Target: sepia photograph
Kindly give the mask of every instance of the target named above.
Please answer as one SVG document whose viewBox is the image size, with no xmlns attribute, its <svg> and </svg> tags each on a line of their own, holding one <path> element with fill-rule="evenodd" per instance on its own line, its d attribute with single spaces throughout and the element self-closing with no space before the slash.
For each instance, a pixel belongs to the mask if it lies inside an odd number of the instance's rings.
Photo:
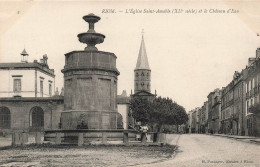
<svg viewBox="0 0 260 167">
<path fill-rule="evenodd" d="M 122 167 L 126 166 L 149 167 L 230 167 L 260 167 L 260 0 L 179 0 L 167 1 L 143 0 L 139 1 L 89 0 L 55 0 L 51 1 L 37 0 L 0 0 L 0 166 L 15 166 L 36 167 L 51 166 Z"/>
</svg>

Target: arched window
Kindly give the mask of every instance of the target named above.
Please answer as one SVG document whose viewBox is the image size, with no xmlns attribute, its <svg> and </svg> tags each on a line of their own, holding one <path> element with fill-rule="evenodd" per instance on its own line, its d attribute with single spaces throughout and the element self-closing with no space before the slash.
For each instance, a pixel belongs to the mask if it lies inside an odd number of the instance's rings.
<svg viewBox="0 0 260 167">
<path fill-rule="evenodd" d="M 142 71 L 141 76 L 144 76 L 144 73 Z"/>
<path fill-rule="evenodd" d="M 42 108 L 40 107 L 34 107 L 31 109 L 30 116 L 30 126 L 34 128 L 43 128 L 44 126 L 44 112 Z"/>
<path fill-rule="evenodd" d="M 147 72 L 147 79 L 149 79 L 149 72 Z"/>
<path fill-rule="evenodd" d="M 10 127 L 11 118 L 10 111 L 7 107 L 0 107 L 0 128 L 9 129 Z"/>
<path fill-rule="evenodd" d="M 140 76 L 139 75 L 137 71 L 136 73 L 136 77 Z"/>
</svg>

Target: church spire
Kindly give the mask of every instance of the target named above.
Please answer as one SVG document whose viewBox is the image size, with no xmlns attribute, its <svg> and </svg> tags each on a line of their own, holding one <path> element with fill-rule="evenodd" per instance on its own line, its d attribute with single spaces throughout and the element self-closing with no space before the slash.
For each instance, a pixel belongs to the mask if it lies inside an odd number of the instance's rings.
<svg viewBox="0 0 260 167">
<path fill-rule="evenodd" d="M 145 45 L 144 41 L 143 32 L 142 33 L 142 39 L 140 48 L 137 62 L 135 70 L 142 69 L 150 70 L 150 69 L 147 56 Z"/>
</svg>

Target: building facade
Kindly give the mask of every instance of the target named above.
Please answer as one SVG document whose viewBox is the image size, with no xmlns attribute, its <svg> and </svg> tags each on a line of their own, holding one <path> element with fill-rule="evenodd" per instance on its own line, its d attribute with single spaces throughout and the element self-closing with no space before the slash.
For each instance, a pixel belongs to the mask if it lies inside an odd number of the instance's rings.
<svg viewBox="0 0 260 167">
<path fill-rule="evenodd" d="M 214 95 L 212 109 L 212 115 L 211 113 L 212 117 L 211 120 L 213 133 L 220 133 L 221 123 L 221 90 L 217 89 L 215 90 L 214 91 Z"/>
<path fill-rule="evenodd" d="M 44 55 L 40 62 L 34 60 L 34 62 L 28 62 L 28 54 L 24 49 L 21 55 L 21 62 L 11 63 L 0 63 L 0 69 L 1 81 L 5 80 L 7 82 L 0 82 L 0 131 L 9 133 L 13 131 L 41 131 L 49 129 L 55 129 L 59 128 L 60 116 L 63 109 L 63 98 L 56 90 L 56 95 L 54 91 L 55 83 L 55 77 L 54 70 L 49 68 L 47 61 L 48 57 Z"/>
<path fill-rule="evenodd" d="M 12 97 L 16 96 L 27 97 L 50 97 L 54 95 L 55 87 L 55 79 L 54 70 L 49 68 L 47 61 L 48 58 L 45 54 L 39 63 L 36 59 L 34 62 L 29 62 L 7 63 L 0 63 L 0 72 L 1 80 L 6 82 L 0 82 L 0 97 Z M 23 53 L 27 51 L 24 50 Z"/>
<path fill-rule="evenodd" d="M 200 109 L 200 131 L 201 133 L 205 133 L 206 132 L 208 128 L 207 127 L 207 123 L 208 119 L 207 117 L 208 113 L 207 109 L 208 111 L 208 106 L 207 104 L 209 103 L 205 102 L 204 103 L 203 105 Z"/>
<path fill-rule="evenodd" d="M 244 81 L 243 77 L 242 72 L 240 73 L 236 71 L 235 72 L 233 78 L 234 86 L 233 91 L 234 95 L 233 96 L 234 100 L 234 104 L 232 116 L 232 134 L 237 135 L 245 135 L 243 123 L 244 117 L 243 107 L 245 104 L 245 97 L 243 92 L 244 86 Z"/>
<path fill-rule="evenodd" d="M 259 112 L 254 113 L 250 112 L 250 107 L 251 107 L 260 103 L 260 89 L 259 91 L 260 85 L 260 59 L 259 61 L 260 53 L 260 48 L 258 48 L 256 52 L 256 58 L 249 58 L 248 66 L 247 67 L 244 71 L 245 81 L 245 107 L 244 120 L 243 124 L 245 129 L 245 135 L 252 136 L 260 136 L 260 127 L 259 120 L 260 122 Z"/>
<path fill-rule="evenodd" d="M 189 112 L 188 117 L 189 115 L 189 133 L 199 133 L 200 127 L 200 119 L 199 114 L 200 116 L 199 112 L 200 108 L 198 107 L 190 111 Z"/>
<path fill-rule="evenodd" d="M 208 100 L 208 133 L 218 133 L 218 132 L 220 129 L 220 124 L 221 106 L 221 100 L 220 102 L 221 95 L 221 91 L 218 89 L 216 89 L 207 96 Z"/>
<path fill-rule="evenodd" d="M 234 82 L 232 80 L 224 89 L 223 87 L 222 94 L 222 130 L 224 134 L 232 134 L 232 124 L 232 116 L 234 104 L 234 100 L 233 95 L 234 95 L 233 90 L 234 86 Z"/>
<path fill-rule="evenodd" d="M 0 98 L 0 131 L 9 133 L 13 131 L 19 131 L 30 132 L 48 130 L 55 129 L 59 129 L 60 117 L 61 113 L 63 110 L 63 97 L 56 96 L 56 97 L 35 98 L 27 97 L 18 97 L 4 98 Z"/>
<path fill-rule="evenodd" d="M 201 107 L 199 117 L 199 124 L 203 127 L 204 122 L 207 122 L 205 125 L 205 133 L 221 133 L 230 135 L 255 136 L 260 136 L 260 47 L 256 51 L 256 56 L 248 59 L 248 65 L 241 72 L 235 71 L 232 81 L 228 85 L 224 87 L 220 90 L 216 89 L 208 95 L 208 101 Z M 189 123 L 191 126 L 190 132 L 196 132 L 196 125 L 197 121 L 195 117 L 194 110 L 191 110 L 189 116 L 190 121 Z M 204 113 L 206 113 L 206 117 L 206 121 L 204 121 Z M 199 132 L 203 132 L 202 127 Z"/>
<path fill-rule="evenodd" d="M 126 129 L 133 129 L 134 127 L 135 122 L 134 121 L 134 117 L 133 119 L 132 114 L 129 107 L 130 103 L 130 98 L 131 97 L 127 96 L 126 90 L 124 90 L 121 95 L 118 95 L 117 98 L 117 103 L 118 113 L 120 113 L 122 117 L 123 128 Z"/>
</svg>

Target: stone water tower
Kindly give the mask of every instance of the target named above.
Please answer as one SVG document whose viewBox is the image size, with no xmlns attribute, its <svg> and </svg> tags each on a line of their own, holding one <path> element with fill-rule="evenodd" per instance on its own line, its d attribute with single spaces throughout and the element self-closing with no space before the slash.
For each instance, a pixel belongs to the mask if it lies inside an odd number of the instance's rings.
<svg viewBox="0 0 260 167">
<path fill-rule="evenodd" d="M 117 111 L 116 96 L 117 98 L 117 76 L 120 74 L 116 67 L 116 57 L 114 53 L 100 51 L 94 46 L 97 44 L 103 43 L 105 36 L 102 34 L 94 32 L 94 24 L 100 20 L 100 17 L 93 14 L 90 14 L 83 17 L 84 20 L 89 23 L 89 29 L 87 32 L 78 34 L 78 38 L 80 42 L 87 44 L 87 47 L 81 51 L 73 51 L 65 54 L 65 65 L 62 71 L 64 75 L 64 108 L 65 112 L 62 113 L 61 118 L 62 129 L 76 129 L 83 125 L 87 125 L 88 129 L 116 129 Z"/>
</svg>

